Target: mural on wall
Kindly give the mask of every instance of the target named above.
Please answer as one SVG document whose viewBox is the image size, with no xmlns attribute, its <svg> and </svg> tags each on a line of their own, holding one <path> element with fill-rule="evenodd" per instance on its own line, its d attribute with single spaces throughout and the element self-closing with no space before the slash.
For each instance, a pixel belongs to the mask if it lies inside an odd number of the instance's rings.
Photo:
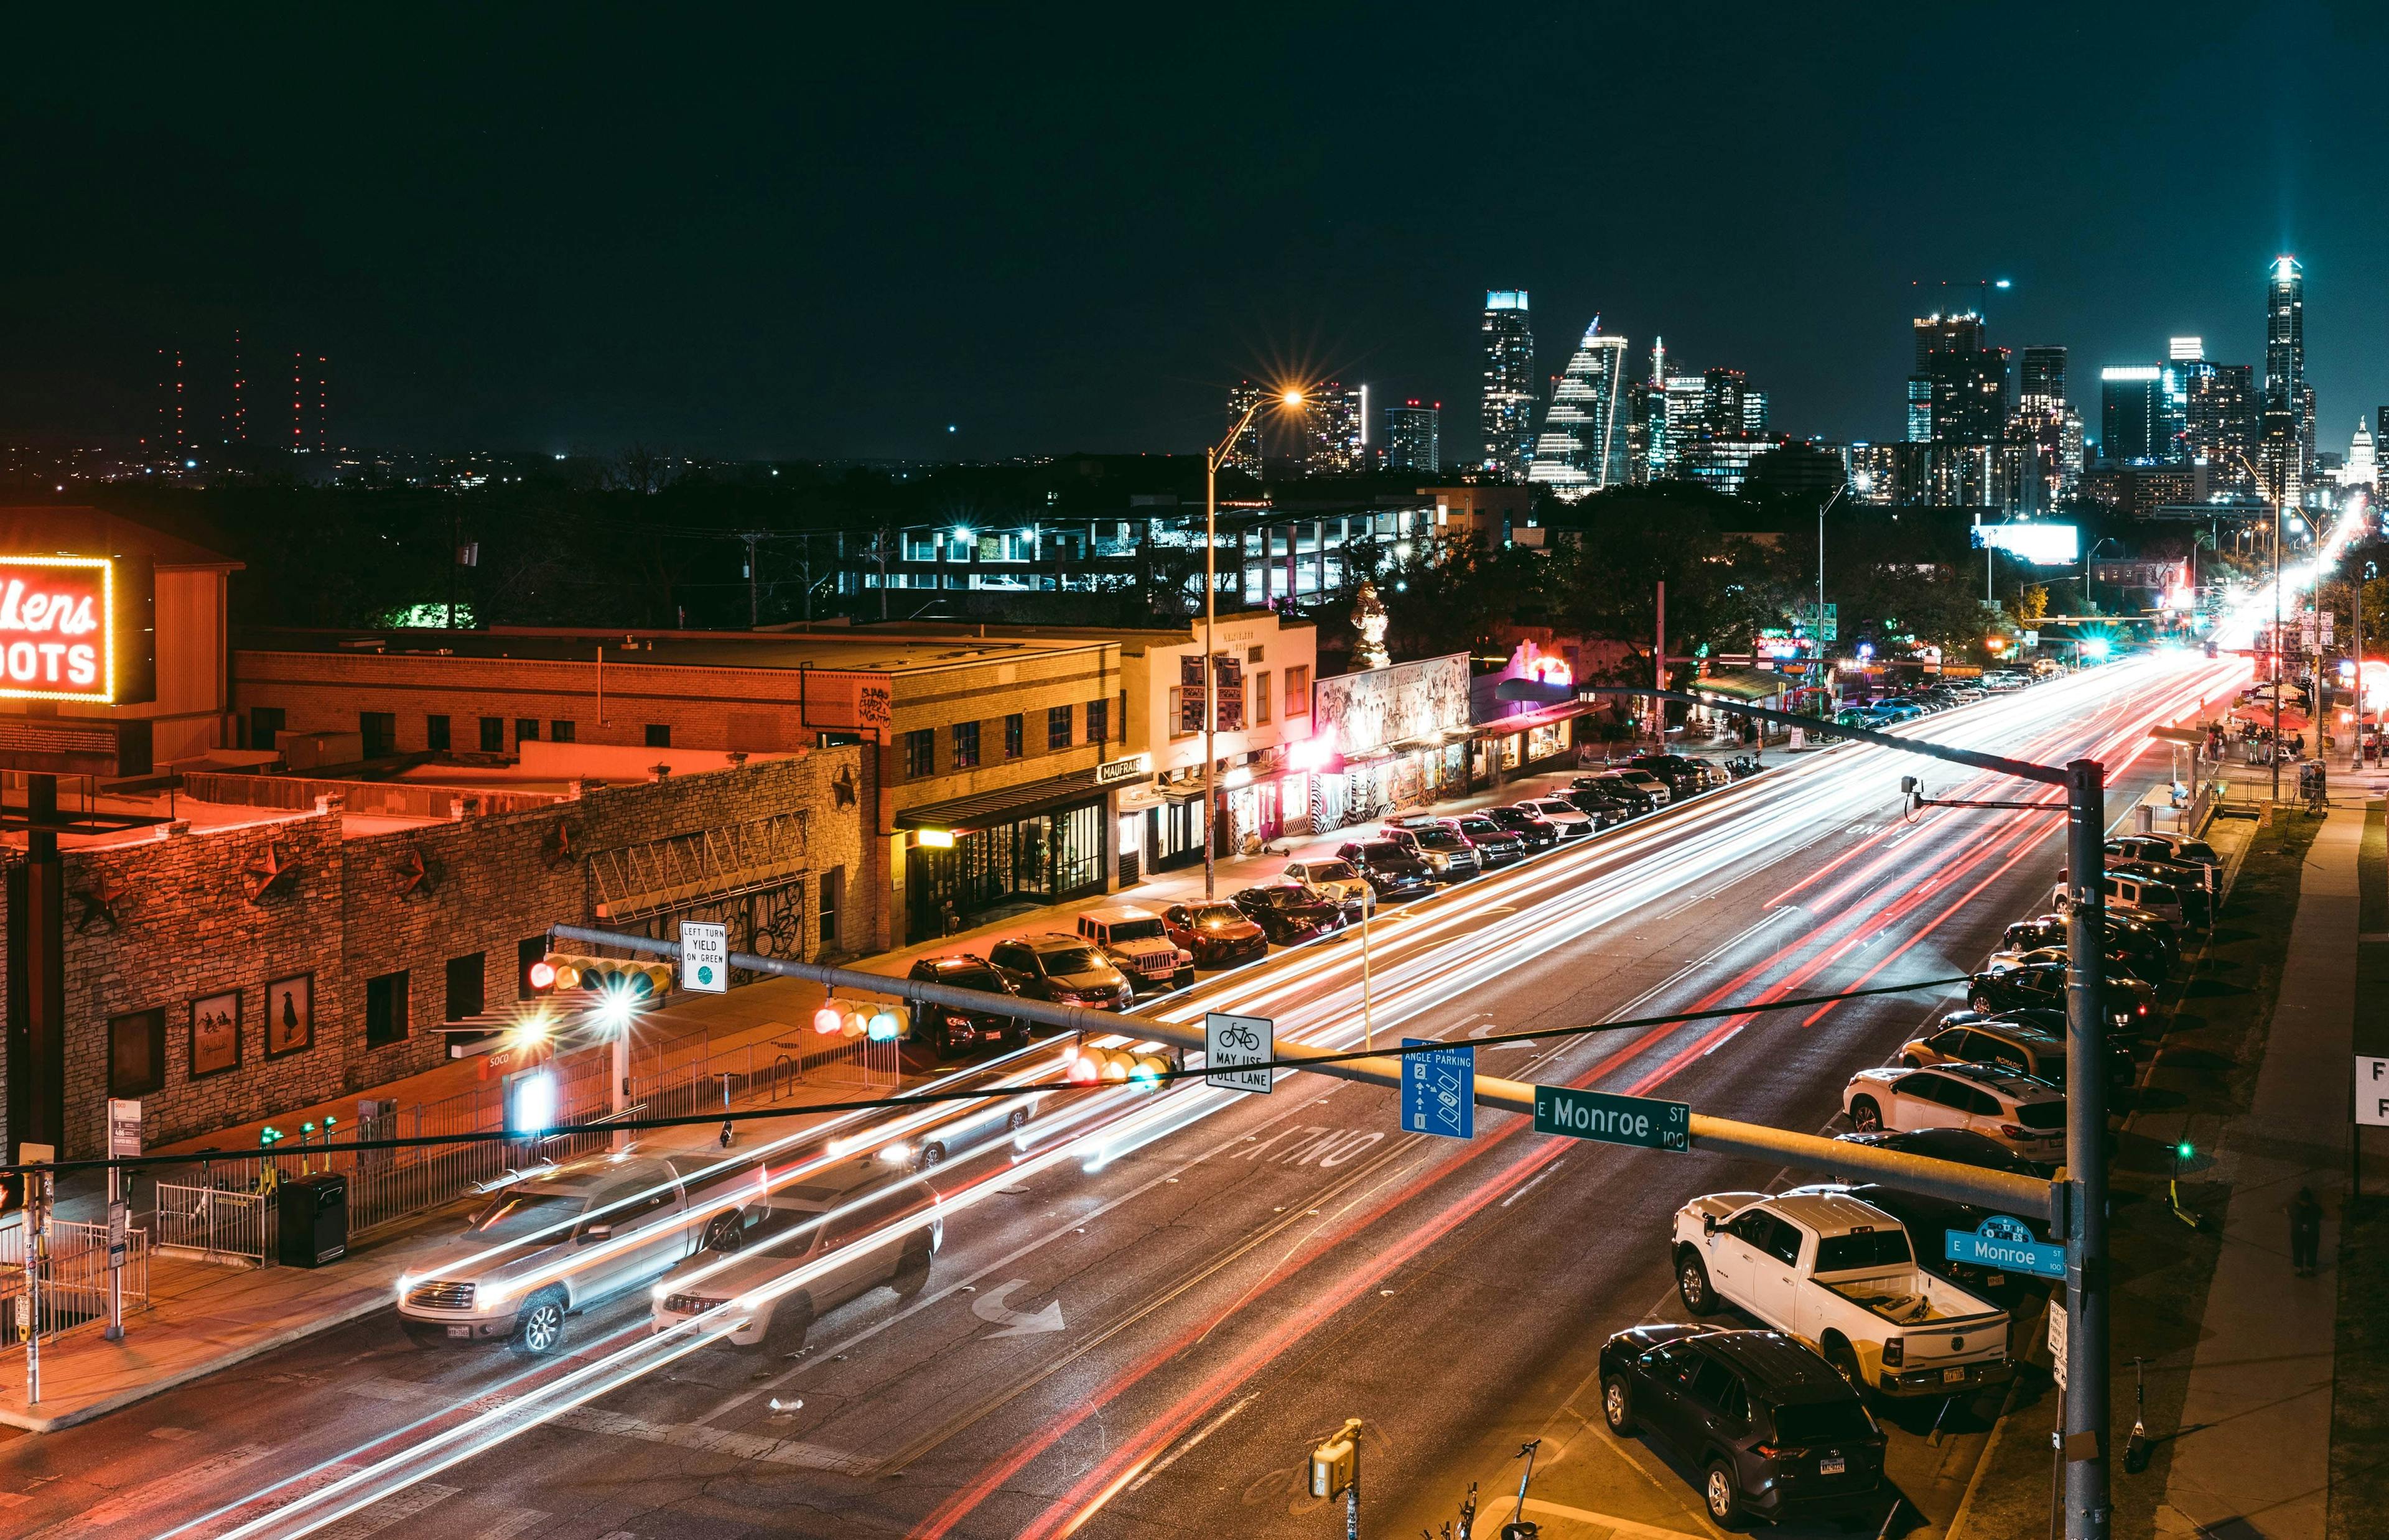
<svg viewBox="0 0 2389 1540">
<path fill-rule="evenodd" d="M 1314 735 L 1334 745 L 1335 751 L 1348 757 L 1450 731 L 1463 731 L 1469 726 L 1469 677 L 1467 654 L 1453 654 L 1321 680 L 1315 686 Z"/>
</svg>

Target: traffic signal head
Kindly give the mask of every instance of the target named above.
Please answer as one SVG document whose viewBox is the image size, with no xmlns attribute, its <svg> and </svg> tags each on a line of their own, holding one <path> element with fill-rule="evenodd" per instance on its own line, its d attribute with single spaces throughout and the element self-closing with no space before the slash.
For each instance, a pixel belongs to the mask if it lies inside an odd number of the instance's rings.
<svg viewBox="0 0 2389 1540">
<path fill-rule="evenodd" d="M 2196 1152 L 2192 1141 L 2186 1138 L 2177 1141 L 2174 1151 L 2177 1160 L 2185 1162 L 2194 1158 Z"/>
<path fill-rule="evenodd" d="M 1132 1084 L 1146 1089 L 1156 1089 L 1176 1067 L 1165 1053 L 1130 1049 L 1082 1046 L 1074 1050 L 1066 1066 L 1066 1080 L 1077 1084 Z"/>
<path fill-rule="evenodd" d="M 528 982 L 532 995 L 543 995 L 553 990 L 558 983 L 558 973 L 555 959 L 543 957 L 531 964 L 528 972 Z"/>
<path fill-rule="evenodd" d="M 262 1127 L 260 1135 L 260 1147 L 269 1149 L 286 1137 L 281 1131 L 269 1125 Z"/>
<path fill-rule="evenodd" d="M 609 1025 L 620 1025 L 634 1009 L 664 999 L 672 986 L 672 971 L 669 964 L 550 952 L 530 969 L 528 981 L 534 993 L 580 991 L 597 995 L 596 1004 L 610 1018 Z"/>
<path fill-rule="evenodd" d="M 909 1024 L 909 1013 L 905 1007 L 899 1005 L 882 1005 L 871 1013 L 866 1029 L 869 1038 L 874 1042 L 896 1040 L 905 1036 Z"/>
</svg>

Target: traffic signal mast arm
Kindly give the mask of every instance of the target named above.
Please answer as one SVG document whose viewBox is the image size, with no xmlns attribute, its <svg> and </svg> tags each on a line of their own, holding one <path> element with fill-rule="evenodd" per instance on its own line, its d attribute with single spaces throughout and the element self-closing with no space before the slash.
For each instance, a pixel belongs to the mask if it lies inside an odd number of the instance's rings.
<svg viewBox="0 0 2389 1540">
<path fill-rule="evenodd" d="M 1881 1181 L 1923 1194 L 2060 1222 L 2064 1213 L 2053 1184 L 2028 1177 L 1696 1114 L 1691 1117 L 1691 1143 L 1693 1150 L 1788 1165 L 1858 1180 Z M 964 1010 L 995 1011 L 1069 1032 L 1154 1040 L 1200 1051 L 1207 1044 L 1201 1025 L 1013 997 L 998 997 L 926 981 L 901 981 L 850 969 L 733 954 L 730 966 L 817 982 L 836 990 L 901 992 L 919 1001 Z M 1382 1055 L 1352 1058 L 1321 1052 L 1316 1073 L 1397 1088 L 1403 1083 L 1399 1059 Z M 1534 1116 L 1536 1088 L 1532 1084 L 1479 1074 L 1475 1080 L 1476 1104 Z M 651 937 L 581 927 L 557 926 L 550 933 L 558 939 L 676 957 L 678 944 Z M 1284 1063 L 1311 1057 L 1301 1049 L 1280 1041 L 1277 1057 Z"/>
</svg>

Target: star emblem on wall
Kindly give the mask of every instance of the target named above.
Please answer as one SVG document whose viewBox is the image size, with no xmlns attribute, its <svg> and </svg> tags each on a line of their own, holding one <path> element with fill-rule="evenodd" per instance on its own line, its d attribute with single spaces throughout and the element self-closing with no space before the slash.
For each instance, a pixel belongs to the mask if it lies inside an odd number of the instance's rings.
<svg viewBox="0 0 2389 1540">
<path fill-rule="evenodd" d="M 840 808 L 854 808 L 858 803 L 857 786 L 851 766 L 842 767 L 831 783 L 835 807 Z"/>
<path fill-rule="evenodd" d="M 569 866 L 578 859 L 581 853 L 575 845 L 576 826 L 569 820 L 558 820 L 543 841 L 543 852 L 551 870 Z"/>
<path fill-rule="evenodd" d="M 438 866 L 427 859 L 420 846 L 410 847 L 406 858 L 398 864 L 398 880 L 396 893 L 402 899 L 429 896 L 438 888 Z"/>
<path fill-rule="evenodd" d="M 92 886 L 77 890 L 71 895 L 83 908 L 76 925 L 78 934 L 87 934 L 103 924 L 109 933 L 115 933 L 122 927 L 118 907 L 130 892 L 129 885 L 112 875 L 102 875 Z"/>
<path fill-rule="evenodd" d="M 294 884 L 301 864 L 292 858 L 279 840 L 268 844 L 257 861 L 244 870 L 244 878 L 250 903 L 261 903 L 268 897 L 287 889 Z"/>
</svg>

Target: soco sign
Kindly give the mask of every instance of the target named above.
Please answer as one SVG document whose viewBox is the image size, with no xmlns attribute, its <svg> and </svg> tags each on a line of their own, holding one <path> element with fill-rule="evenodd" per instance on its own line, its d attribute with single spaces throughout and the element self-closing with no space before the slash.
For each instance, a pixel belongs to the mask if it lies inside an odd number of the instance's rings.
<svg viewBox="0 0 2389 1540">
<path fill-rule="evenodd" d="M 108 703 L 118 700 L 120 661 L 116 638 L 117 601 L 114 564 L 107 558 L 66 556 L 0 556 L 0 696 Z"/>
</svg>

